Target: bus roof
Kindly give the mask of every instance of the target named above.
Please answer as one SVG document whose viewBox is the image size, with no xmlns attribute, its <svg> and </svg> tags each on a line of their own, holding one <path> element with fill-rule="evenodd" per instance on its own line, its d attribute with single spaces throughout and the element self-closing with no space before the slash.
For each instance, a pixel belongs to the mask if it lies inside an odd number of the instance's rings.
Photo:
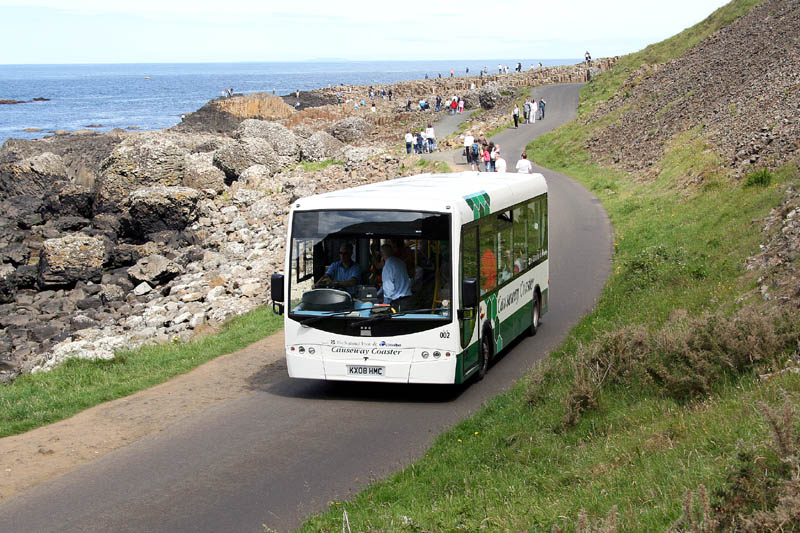
<svg viewBox="0 0 800 533">
<path fill-rule="evenodd" d="M 491 212 L 496 212 L 525 199 L 540 195 L 547 191 L 546 181 L 541 174 L 495 173 L 470 171 L 458 173 L 438 174 L 423 174 L 329 192 L 296 200 L 292 207 L 298 210 L 369 209 L 413 210 L 443 212 L 456 208 L 470 220 L 476 204 L 475 199 L 489 207 Z"/>
</svg>

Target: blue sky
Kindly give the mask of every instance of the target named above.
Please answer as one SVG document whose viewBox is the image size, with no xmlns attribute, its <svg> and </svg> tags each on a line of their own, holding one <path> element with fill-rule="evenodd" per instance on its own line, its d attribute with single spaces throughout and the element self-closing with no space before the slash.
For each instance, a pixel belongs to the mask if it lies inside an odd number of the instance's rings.
<svg viewBox="0 0 800 533">
<path fill-rule="evenodd" d="M 358 60 L 533 58 L 580 58 L 587 49 L 596 57 L 626 54 L 668 37 L 696 23 L 727 2 L 720 0 L 673 0 L 669 2 L 650 2 L 639 0 L 585 0 L 540 2 L 496 0 L 492 2 L 471 0 L 406 2 L 353 0 L 342 2 L 307 0 L 276 3 L 268 1 L 149 0 L 0 0 L 0 64 L 55 63 L 290 61 L 331 58 Z"/>
</svg>

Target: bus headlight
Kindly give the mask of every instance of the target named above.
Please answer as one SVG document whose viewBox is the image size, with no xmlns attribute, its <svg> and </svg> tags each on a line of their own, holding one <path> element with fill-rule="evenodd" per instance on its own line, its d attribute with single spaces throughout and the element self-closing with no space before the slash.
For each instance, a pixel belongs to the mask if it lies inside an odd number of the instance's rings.
<svg viewBox="0 0 800 533">
<path fill-rule="evenodd" d="M 435 351 L 433 352 L 433 356 L 435 359 L 439 359 L 441 356 L 441 352 L 439 351 Z"/>
</svg>

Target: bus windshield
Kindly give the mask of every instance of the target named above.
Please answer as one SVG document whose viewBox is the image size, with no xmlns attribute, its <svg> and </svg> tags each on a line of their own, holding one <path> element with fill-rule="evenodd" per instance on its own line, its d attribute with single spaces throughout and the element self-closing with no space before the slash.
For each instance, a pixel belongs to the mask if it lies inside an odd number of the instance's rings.
<svg viewBox="0 0 800 533">
<path fill-rule="evenodd" d="M 323 330 L 352 335 L 365 335 L 364 330 L 376 328 L 384 335 L 421 331 L 437 327 L 451 320 L 451 285 L 452 275 L 450 214 L 412 211 L 360 210 L 296 211 L 292 222 L 289 280 L 289 313 L 292 318 Z"/>
</svg>

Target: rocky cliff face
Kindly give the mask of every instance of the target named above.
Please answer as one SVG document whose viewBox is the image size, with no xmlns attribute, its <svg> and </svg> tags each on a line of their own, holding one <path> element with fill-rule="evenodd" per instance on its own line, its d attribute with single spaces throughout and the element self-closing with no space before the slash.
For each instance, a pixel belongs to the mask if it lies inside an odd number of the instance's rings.
<svg viewBox="0 0 800 533">
<path fill-rule="evenodd" d="M 798 156 L 800 133 L 800 4 L 797 0 L 766 0 L 743 17 L 704 40 L 686 54 L 658 68 L 646 67 L 630 76 L 629 81 L 610 102 L 595 115 L 596 120 L 608 113 L 620 112 L 620 118 L 590 141 L 589 148 L 597 157 L 614 163 L 627 170 L 637 171 L 645 169 L 662 155 L 665 147 L 677 134 L 695 128 L 701 128 L 725 163 L 739 173 L 755 164 L 776 167 Z"/>
</svg>

